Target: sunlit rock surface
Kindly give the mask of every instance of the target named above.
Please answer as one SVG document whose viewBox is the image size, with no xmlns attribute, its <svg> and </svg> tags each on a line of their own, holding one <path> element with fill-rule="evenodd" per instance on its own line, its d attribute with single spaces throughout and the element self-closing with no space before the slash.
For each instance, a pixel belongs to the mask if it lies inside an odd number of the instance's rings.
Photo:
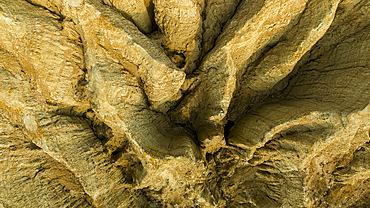
<svg viewBox="0 0 370 208">
<path fill-rule="evenodd" d="M 261 207 L 370 207 L 370 0 L 185 0 L 0 0 L 0 207 Z"/>
</svg>

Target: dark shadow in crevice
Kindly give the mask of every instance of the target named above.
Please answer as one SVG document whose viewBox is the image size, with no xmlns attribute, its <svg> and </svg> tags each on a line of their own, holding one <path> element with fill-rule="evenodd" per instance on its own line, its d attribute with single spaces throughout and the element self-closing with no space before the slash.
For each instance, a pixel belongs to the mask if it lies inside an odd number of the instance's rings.
<svg viewBox="0 0 370 208">
<path fill-rule="evenodd" d="M 173 63 L 180 69 L 181 69 L 185 66 L 186 62 L 186 58 L 184 54 L 182 53 L 180 53 L 175 51 L 173 52 L 168 52 L 168 55 Z"/>
<path fill-rule="evenodd" d="M 227 139 L 230 133 L 231 128 L 235 125 L 235 122 L 234 122 L 230 120 L 229 120 L 224 127 L 224 137 L 227 142 Z"/>
<path fill-rule="evenodd" d="M 41 8 L 45 10 L 46 10 L 54 15 L 60 17 L 56 19 L 59 21 L 57 22 L 62 23 L 66 17 L 60 13 L 62 12 L 60 11 L 57 12 L 52 10 L 51 9 L 44 6 L 43 6 L 31 1 L 32 0 L 24 0 L 28 3 L 36 7 Z M 56 9 L 60 10 L 56 7 L 55 5 Z"/>
</svg>

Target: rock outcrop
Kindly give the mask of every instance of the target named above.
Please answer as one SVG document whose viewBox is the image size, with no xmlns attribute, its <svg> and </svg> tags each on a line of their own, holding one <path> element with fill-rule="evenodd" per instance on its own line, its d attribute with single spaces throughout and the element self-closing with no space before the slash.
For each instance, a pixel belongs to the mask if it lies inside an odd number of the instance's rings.
<svg viewBox="0 0 370 208">
<path fill-rule="evenodd" d="M 370 190 L 370 84 L 370 1 L 366 0 L 184 0 L 47 0 L 0 0 L 0 207 L 289 207 L 368 207 Z"/>
</svg>

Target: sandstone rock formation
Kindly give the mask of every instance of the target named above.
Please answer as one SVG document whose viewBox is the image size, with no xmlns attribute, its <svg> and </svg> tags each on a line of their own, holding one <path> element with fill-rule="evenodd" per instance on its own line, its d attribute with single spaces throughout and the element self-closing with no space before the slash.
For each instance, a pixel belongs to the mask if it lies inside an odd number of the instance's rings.
<svg viewBox="0 0 370 208">
<path fill-rule="evenodd" d="M 248 207 L 370 207 L 370 202 L 370 44 L 370 1 L 364 0 L 144 0 L 0 0 L 0 207 Z"/>
</svg>

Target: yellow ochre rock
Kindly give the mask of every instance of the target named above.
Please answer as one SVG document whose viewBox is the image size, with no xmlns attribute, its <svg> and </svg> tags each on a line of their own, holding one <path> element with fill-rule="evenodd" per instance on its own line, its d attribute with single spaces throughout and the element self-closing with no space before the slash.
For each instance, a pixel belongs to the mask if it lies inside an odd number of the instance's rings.
<svg viewBox="0 0 370 208">
<path fill-rule="evenodd" d="M 89 207 L 93 208 L 144 207 L 249 207 L 253 208 L 296 207 L 370 207 L 370 1 L 365 0 L 80 0 L 0 0 L 0 208 L 17 207 Z"/>
</svg>

